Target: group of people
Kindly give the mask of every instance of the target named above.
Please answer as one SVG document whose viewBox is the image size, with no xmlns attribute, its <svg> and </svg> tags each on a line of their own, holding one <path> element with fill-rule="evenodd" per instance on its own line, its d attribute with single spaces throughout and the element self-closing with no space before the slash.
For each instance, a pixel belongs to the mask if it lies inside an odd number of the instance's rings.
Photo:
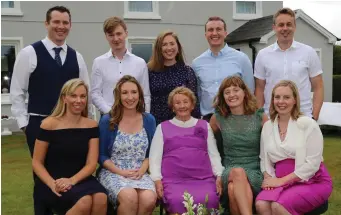
<svg viewBox="0 0 341 215">
<path fill-rule="evenodd" d="M 210 17 L 205 24 L 205 35 L 210 48 L 194 60 L 191 66 L 186 64 L 182 47 L 177 35 L 171 31 L 165 31 L 156 38 L 151 59 L 148 63 L 128 51 L 125 44 L 128 32 L 125 22 L 117 17 L 110 17 L 103 23 L 103 30 L 111 50 L 94 60 L 90 83 L 85 63 L 81 54 L 64 43 L 71 26 L 71 15 L 69 10 L 61 5 L 47 10 L 45 24 L 48 34 L 46 38 L 26 47 L 19 52 L 15 63 L 11 86 L 12 111 L 18 122 L 19 127 L 25 132 L 32 159 L 34 175 L 34 213 L 39 215 L 60 214 L 106 214 L 108 202 L 122 215 L 152 214 L 158 198 L 162 200 L 168 214 L 184 214 L 183 194 L 186 190 L 193 196 L 195 204 L 207 202 L 208 209 L 219 209 L 219 202 L 225 208 L 225 214 L 252 215 L 254 206 L 259 214 L 304 214 L 324 204 L 332 192 L 332 181 L 323 163 L 323 136 L 316 122 L 323 102 L 322 68 L 314 49 L 293 39 L 296 26 L 294 12 L 287 8 L 280 9 L 274 16 L 273 27 L 277 37 L 276 43 L 260 51 L 257 56 L 253 73 L 252 64 L 246 55 L 228 46 L 224 41 L 227 34 L 225 21 L 219 17 Z M 102 114 L 99 123 L 89 118 L 92 103 Z M 29 95 L 28 106 L 24 105 L 27 93 Z M 314 93 L 313 100 L 310 95 L 312 89 Z M 98 161 L 99 167 L 94 175 Z"/>
</svg>

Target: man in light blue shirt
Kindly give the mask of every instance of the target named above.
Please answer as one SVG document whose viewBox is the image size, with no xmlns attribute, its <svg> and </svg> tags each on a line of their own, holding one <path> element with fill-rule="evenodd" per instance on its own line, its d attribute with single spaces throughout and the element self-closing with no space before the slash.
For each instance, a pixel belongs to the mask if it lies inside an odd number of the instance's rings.
<svg viewBox="0 0 341 215">
<path fill-rule="evenodd" d="M 221 83 L 227 77 L 236 75 L 242 78 L 253 94 L 254 90 L 254 81 L 252 65 L 247 55 L 228 46 L 224 40 L 227 34 L 225 21 L 219 17 L 210 17 L 206 23 L 205 28 L 205 35 L 210 47 L 210 48 L 193 61 L 192 66 L 196 74 L 198 81 L 198 95 L 200 103 L 200 108 L 201 114 L 206 121 L 209 121 L 214 110 L 212 106 L 214 97 L 217 93 Z"/>
</svg>

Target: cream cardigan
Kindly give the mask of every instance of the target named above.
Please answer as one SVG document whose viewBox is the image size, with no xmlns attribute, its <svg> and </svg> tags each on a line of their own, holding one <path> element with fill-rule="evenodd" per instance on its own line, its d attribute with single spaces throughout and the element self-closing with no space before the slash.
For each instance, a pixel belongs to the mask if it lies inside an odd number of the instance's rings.
<svg viewBox="0 0 341 215">
<path fill-rule="evenodd" d="M 301 116 L 296 121 L 291 119 L 289 120 L 287 132 L 285 139 L 282 142 L 279 135 L 277 116 L 273 123 L 270 120 L 264 124 L 261 136 L 261 150 L 260 154 L 261 164 L 261 172 L 266 172 L 275 178 L 275 173 L 274 164 L 279 161 L 289 158 L 295 159 L 295 174 L 304 181 L 308 181 L 318 170 L 323 159 L 322 155 L 323 153 L 323 136 L 317 123 L 312 119 L 305 116 Z"/>
</svg>

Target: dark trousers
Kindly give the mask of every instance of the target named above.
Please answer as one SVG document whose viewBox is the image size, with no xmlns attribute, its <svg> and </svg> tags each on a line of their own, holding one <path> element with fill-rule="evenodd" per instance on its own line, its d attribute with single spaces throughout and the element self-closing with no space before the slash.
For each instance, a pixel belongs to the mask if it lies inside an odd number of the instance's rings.
<svg viewBox="0 0 341 215">
<path fill-rule="evenodd" d="M 42 121 L 45 117 L 37 116 L 30 116 L 29 118 L 29 122 L 27 126 L 25 131 L 27 143 L 29 148 L 31 157 L 33 157 L 33 156 L 35 141 L 38 135 L 40 130 L 40 126 Z M 37 195 L 35 187 L 34 188 L 33 192 L 34 208 L 34 214 L 37 215 L 52 215 L 52 212 L 47 208 L 43 202 L 43 200 Z M 35 183 L 37 179 L 38 180 L 37 176 L 33 173 L 33 179 Z"/>
<path fill-rule="evenodd" d="M 220 130 L 215 132 L 214 131 L 214 135 L 216 140 L 217 147 L 222 160 L 223 160 L 224 156 L 223 145 L 223 140 L 222 135 Z M 209 123 L 211 118 L 213 114 L 208 114 L 204 116 L 203 115 L 203 120 L 207 121 Z"/>
</svg>

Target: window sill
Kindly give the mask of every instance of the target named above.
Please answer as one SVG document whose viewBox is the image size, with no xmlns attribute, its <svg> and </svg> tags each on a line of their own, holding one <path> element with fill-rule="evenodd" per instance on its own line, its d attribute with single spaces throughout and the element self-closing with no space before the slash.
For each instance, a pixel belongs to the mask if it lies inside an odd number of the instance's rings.
<svg viewBox="0 0 341 215">
<path fill-rule="evenodd" d="M 10 93 L 2 93 L 1 96 L 1 105 L 11 105 L 12 103 L 10 99 Z M 25 101 L 26 105 L 28 102 L 27 98 Z"/>
<path fill-rule="evenodd" d="M 10 105 L 11 103 L 10 98 L 10 94 L 8 93 L 2 93 L 1 96 L 1 105 Z"/>
<path fill-rule="evenodd" d="M 10 8 L 2 8 L 1 11 L 1 16 L 23 16 L 23 12 L 21 10 Z"/>
<path fill-rule="evenodd" d="M 233 19 L 236 20 L 250 20 L 260 18 L 263 16 L 259 14 L 237 14 L 233 16 Z"/>
<path fill-rule="evenodd" d="M 123 18 L 126 19 L 135 19 L 152 20 L 161 20 L 161 16 L 157 14 L 153 13 L 128 13 L 124 14 Z"/>
</svg>

